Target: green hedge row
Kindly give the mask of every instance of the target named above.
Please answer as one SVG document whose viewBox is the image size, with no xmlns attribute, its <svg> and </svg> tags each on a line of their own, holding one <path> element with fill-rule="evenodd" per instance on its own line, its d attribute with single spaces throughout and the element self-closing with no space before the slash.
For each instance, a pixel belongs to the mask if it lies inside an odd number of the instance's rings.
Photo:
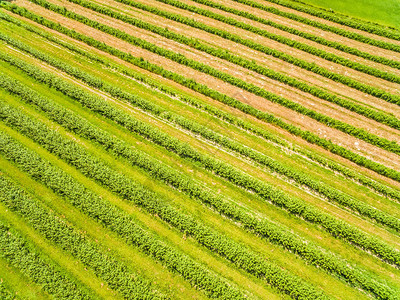
<svg viewBox="0 0 400 300">
<path fill-rule="evenodd" d="M 385 49 L 397 52 L 400 52 L 400 46 L 390 43 L 367 37 L 367 36 L 333 26 L 327 25 L 317 21 L 291 13 L 285 12 L 273 7 L 267 6 L 255 1 L 249 0 L 231 0 L 233 1 L 247 5 L 270 13 L 290 19 L 308 25 L 321 29 L 325 31 L 332 32 L 338 35 L 344 36 L 344 37 Z"/>
<path fill-rule="evenodd" d="M 333 12 L 320 8 L 316 8 L 310 5 L 305 4 L 298 1 L 269 0 L 266 1 L 274 3 L 293 9 L 321 18 L 343 25 L 344 25 L 385 37 L 387 37 L 391 39 L 400 40 L 400 34 L 399 29 L 383 26 L 379 24 L 373 23 L 359 19 L 353 18 L 339 13 Z"/>
<path fill-rule="evenodd" d="M 166 297 L 157 292 L 148 280 L 137 274 L 134 274 L 128 270 L 127 266 L 118 261 L 101 249 L 95 242 L 91 241 L 81 233 L 71 226 L 67 225 L 64 220 L 60 216 L 41 205 L 39 201 L 26 195 L 24 191 L 14 183 L 5 177 L 0 176 L 0 200 L 7 208 L 23 217 L 28 224 L 53 243 L 80 261 L 87 267 L 93 270 L 96 275 L 107 283 L 110 288 L 117 291 L 126 299 L 138 298 L 143 299 L 166 299 Z M 1 114 L 7 113 L 7 107 L 1 102 Z M 14 113 L 11 109 L 9 112 Z"/>
<path fill-rule="evenodd" d="M 338 50 L 389 66 L 400 69 L 400 62 L 389 59 L 365 52 L 355 48 L 350 47 L 340 43 L 328 40 L 316 35 L 302 31 L 296 29 L 282 24 L 277 23 L 269 19 L 262 18 L 248 12 L 240 10 L 209 0 L 191 0 L 194 2 L 214 8 L 242 17 L 255 21 L 262 24 L 270 26 L 289 33 Z M 315 55 L 319 55 L 309 46 L 300 47 L 300 44 L 291 40 L 287 41 L 270 33 L 260 29 L 238 21 L 232 18 L 228 18 L 222 15 L 194 6 L 188 5 L 176 0 L 157 0 L 157 1 L 171 5 L 215 19 L 222 22 L 248 30 L 252 32 L 256 33 L 297 48 Z M 322 58 L 330 60 L 331 54 L 322 52 L 318 49 L 315 49 L 320 53 Z M 337 57 L 338 61 L 332 60 L 337 63 L 345 62 L 341 57 Z M 352 65 L 349 60 L 345 65 L 346 66 Z"/>
<path fill-rule="evenodd" d="M 400 146 L 394 141 L 390 141 L 384 138 L 374 135 L 363 129 L 360 129 L 348 124 L 317 112 L 307 108 L 295 102 L 272 93 L 255 85 L 246 82 L 233 76 L 215 69 L 207 65 L 195 61 L 175 52 L 159 47 L 146 41 L 127 34 L 124 32 L 102 24 L 70 11 L 64 8 L 50 3 L 45 0 L 29 0 L 35 3 L 75 20 L 126 41 L 134 45 L 150 51 L 154 53 L 165 57 L 181 64 L 212 76 L 257 95 L 314 119 L 328 126 L 339 130 L 388 151 L 398 154 L 400 154 Z M 135 20 L 135 24 L 140 28 L 152 28 L 152 25 L 146 24 L 139 20 Z M 69 0 L 75 2 L 84 3 L 88 7 L 97 7 L 97 5 L 83 0 Z M 120 14 L 111 11 L 106 8 L 98 7 L 98 11 L 106 11 L 115 17 Z M 211 52 L 230 56 L 232 55 L 220 49 L 215 49 Z M 163 28 L 158 28 L 170 35 L 176 35 Z M 190 39 L 192 43 L 204 47 L 197 41 Z M 234 59 L 238 61 L 244 60 L 235 56 Z M 286 77 L 291 83 L 296 80 Z M 370 113 L 365 112 L 366 108 L 362 110 L 370 117 Z M 350 103 L 352 108 L 356 108 L 354 104 Z M 124 19 L 131 18 L 121 15 Z M 384 120 L 385 116 L 378 119 Z M 185 39 L 181 35 L 180 39 Z M 262 68 L 257 65 L 257 69 Z M 276 72 L 271 70 L 272 74 Z M 278 77 L 284 77 L 279 74 Z M 342 102 L 343 106 L 346 101 Z M 307 87 L 308 90 L 312 89 Z"/>
<path fill-rule="evenodd" d="M 87 299 L 94 299 L 96 296 L 89 291 L 79 283 L 72 278 L 70 278 L 62 268 L 54 262 L 45 257 L 28 241 L 15 231 L 0 218 L 0 257 L 17 269 L 24 275 L 37 284 L 46 292 L 58 299 L 74 299 L 78 300 Z"/>
<path fill-rule="evenodd" d="M 217 196 L 206 188 L 190 178 L 152 158 L 140 151 L 136 150 L 129 145 L 93 125 L 73 112 L 31 92 L 23 101 L 35 106 L 53 120 L 65 128 L 100 145 L 108 151 L 117 156 L 127 159 L 132 166 L 137 166 L 147 172 L 155 179 L 160 180 L 211 207 L 220 213 L 241 224 L 245 228 L 298 255 L 308 262 L 340 277 L 352 284 L 381 297 L 389 292 L 383 283 L 376 283 L 374 279 L 359 270 L 349 267 L 348 263 L 328 252 L 320 249 L 309 242 L 301 239 L 293 233 L 279 225 L 251 214 L 239 206 L 234 205 L 221 197 Z M 22 88 L 14 80 L 11 85 L 17 89 Z"/>
<path fill-rule="evenodd" d="M 8 106 L 2 105 L 0 109 L 2 121 L 19 132 L 30 138 L 52 153 L 56 155 L 79 170 L 86 176 L 97 181 L 111 191 L 143 208 L 151 214 L 156 215 L 181 231 L 189 235 L 210 250 L 226 258 L 239 268 L 266 281 L 279 290 L 295 298 L 309 299 L 313 297 L 320 299 L 328 299 L 319 291 L 299 278 L 283 270 L 278 266 L 265 260 L 266 259 L 197 221 L 194 217 L 184 214 L 161 200 L 158 195 L 148 190 L 128 177 L 114 170 L 88 153 L 85 148 L 68 139 L 41 123 Z"/>
<path fill-rule="evenodd" d="M 78 209 L 104 226 L 117 234 L 129 244 L 137 248 L 159 262 L 171 271 L 179 274 L 193 286 L 205 292 L 209 297 L 216 298 L 224 296 L 234 299 L 245 299 L 246 295 L 202 265 L 196 262 L 191 258 L 160 240 L 156 235 L 149 232 L 136 224 L 133 218 L 86 188 L 61 169 L 54 166 L 34 152 L 28 149 L 4 133 L 0 131 L 0 153 L 6 159 L 14 163 L 23 171 L 37 181 L 43 184 L 68 201 Z M 59 143 L 56 148 L 63 147 Z"/>
<path fill-rule="evenodd" d="M 178 115 L 142 98 L 136 96 L 125 92 L 114 85 L 108 84 L 100 78 L 93 76 L 34 49 L 20 42 L 0 33 L 0 40 L 5 41 L 21 50 L 38 58 L 88 84 L 93 87 L 108 93 L 115 97 L 128 102 L 156 116 L 178 125 L 209 140 L 245 156 L 267 167 L 271 170 L 287 177 L 302 185 L 306 185 L 309 188 L 323 195 L 330 201 L 334 201 L 378 222 L 399 231 L 400 229 L 400 220 L 380 211 L 333 188 L 328 185 L 313 179 L 308 176 L 293 169 L 287 167 L 274 160 L 239 143 L 213 131 L 204 126 Z M 13 57 L 8 57 L 6 61 L 11 61 Z"/>
<path fill-rule="evenodd" d="M 3 278 L 1 278 L 0 285 L 0 299 L 5 300 L 16 300 L 20 299 L 12 289 L 5 283 L 4 284 Z"/>
<path fill-rule="evenodd" d="M 400 182 L 400 172 L 392 169 L 368 159 L 334 143 L 308 131 L 304 131 L 297 127 L 287 123 L 272 115 L 256 109 L 233 98 L 220 93 L 194 81 L 178 74 L 164 69 L 147 61 L 133 56 L 94 39 L 81 34 L 32 13 L 25 9 L 14 5 L 8 5 L 3 8 L 30 19 L 38 23 L 89 45 L 126 61 L 137 66 L 176 82 L 184 86 L 236 109 L 238 109 L 261 120 L 275 125 L 283 129 L 296 136 L 298 136 L 310 143 L 315 144 L 333 153 L 349 160 L 360 166 L 370 169 L 377 173 Z M 390 192 L 391 196 L 397 193 L 386 189 L 383 185 L 370 180 L 364 177 L 361 182 L 364 184 L 368 182 L 370 186 L 384 192 Z M 336 170 L 344 169 L 339 165 L 335 166 L 333 162 L 329 162 L 323 159 L 319 159 L 321 164 L 328 165 Z M 257 134 L 262 134 L 266 138 L 272 136 L 264 131 L 257 130 Z M 252 125 L 248 126 L 246 125 L 245 129 L 251 131 L 255 130 Z M 230 115 L 225 114 L 222 116 L 228 120 L 232 120 Z M 215 112 L 220 116 L 216 110 L 209 106 L 211 112 Z M 347 176 L 352 176 L 350 171 L 346 171 Z M 239 120 L 238 125 L 247 124 Z M 308 153 L 307 156 L 313 156 Z"/>
<path fill-rule="evenodd" d="M 60 91 L 83 105 L 93 111 L 110 119 L 131 131 L 137 133 L 170 151 L 174 152 L 183 158 L 194 161 L 209 170 L 231 182 L 247 190 L 257 194 L 267 201 L 287 210 L 291 213 L 305 219 L 310 222 L 318 224 L 327 230 L 331 234 L 336 237 L 342 238 L 364 249 L 367 249 L 383 259 L 389 262 L 396 264 L 400 264 L 400 253 L 375 238 L 370 237 L 366 237 L 364 233 L 353 227 L 328 215 L 323 213 L 299 199 L 289 197 L 279 190 L 236 169 L 230 165 L 198 152 L 189 145 L 180 141 L 179 140 L 164 133 L 148 124 L 139 121 L 110 105 L 101 98 L 92 95 L 60 78 L 56 77 L 51 74 L 43 72 L 35 67 L 27 65 L 29 67 L 25 71 L 38 80 Z"/>
<path fill-rule="evenodd" d="M 306 44 L 281 36 L 234 19 L 229 17 L 224 16 L 199 7 L 189 5 L 176 0 L 156 0 L 164 3 L 202 15 L 225 23 L 263 36 L 289 46 L 303 51 L 330 61 L 367 74 L 393 82 L 400 82 L 400 77 L 390 73 L 368 66 L 353 61 Z M 115 0 L 118 2 L 126 4 L 181 23 L 222 37 L 246 45 L 250 45 L 248 39 L 242 39 L 238 36 L 205 24 L 184 16 L 177 14 L 161 10 L 157 8 L 139 3 L 133 0 Z M 381 57 L 373 56 L 377 60 L 394 67 L 400 68 L 400 62 Z M 278 50 L 279 55 L 283 55 Z M 68 0 L 74 2 L 74 0 Z M 246 14 L 246 12 L 241 13 Z M 267 47 L 266 49 L 271 49 Z"/>
</svg>

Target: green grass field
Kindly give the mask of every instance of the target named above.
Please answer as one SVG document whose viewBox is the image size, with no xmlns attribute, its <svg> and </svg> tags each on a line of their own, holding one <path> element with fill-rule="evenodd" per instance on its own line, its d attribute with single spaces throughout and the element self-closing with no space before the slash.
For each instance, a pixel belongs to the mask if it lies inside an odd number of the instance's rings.
<svg viewBox="0 0 400 300">
<path fill-rule="evenodd" d="M 358 0 L 354 1 L 342 0 L 333 1 L 329 0 L 306 0 L 302 2 L 322 8 L 331 10 L 350 16 L 362 19 L 368 21 L 400 29 L 400 2 L 396 0 L 385 0 L 381 1 L 365 0 Z"/>
</svg>

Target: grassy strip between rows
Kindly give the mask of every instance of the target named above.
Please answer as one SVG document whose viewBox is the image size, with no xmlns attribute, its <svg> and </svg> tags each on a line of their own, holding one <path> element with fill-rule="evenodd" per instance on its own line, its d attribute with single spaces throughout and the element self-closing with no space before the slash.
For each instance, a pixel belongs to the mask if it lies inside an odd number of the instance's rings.
<svg viewBox="0 0 400 300">
<path fill-rule="evenodd" d="M 203 291 L 211 298 L 216 298 L 224 296 L 234 299 L 244 299 L 248 297 L 225 280 L 191 258 L 162 241 L 155 235 L 137 225 L 132 217 L 92 192 L 64 171 L 56 167 L 6 134 L 0 132 L 0 153 L 8 160 L 16 164 L 16 166 L 35 180 L 43 184 L 68 201 L 82 212 L 123 238 L 128 244 L 137 248 L 162 264 L 171 271 L 179 274 L 194 286 Z M 63 147 L 59 143 L 56 147 Z"/>
<path fill-rule="evenodd" d="M 266 1 L 277 4 L 302 12 L 321 18 L 343 25 L 347 26 L 385 37 L 396 40 L 400 40 L 400 34 L 398 29 L 380 25 L 380 24 L 373 23 L 359 19 L 354 18 L 326 10 L 322 8 L 316 8 L 310 5 L 308 5 L 299 1 L 270 0 L 264 0 Z"/>
<path fill-rule="evenodd" d="M 0 286 L 0 299 L 5 300 L 16 300 L 20 299 L 10 287 L 5 283 L 4 283 L 3 279 L 1 279 Z"/>
<path fill-rule="evenodd" d="M 137 133 L 168 150 L 177 154 L 181 157 L 195 162 L 205 168 L 212 171 L 219 176 L 249 191 L 256 193 L 266 201 L 270 202 L 279 207 L 286 209 L 291 213 L 308 221 L 319 225 L 326 229 L 333 236 L 342 238 L 353 244 L 370 251 L 384 260 L 393 264 L 400 265 L 400 253 L 386 244 L 373 237 L 368 237 L 362 232 L 354 227 L 327 214 L 321 212 L 312 206 L 299 199 L 288 196 L 281 191 L 264 182 L 256 179 L 235 168 L 230 165 L 206 155 L 200 153 L 190 146 L 150 125 L 137 120 L 131 116 L 112 106 L 103 99 L 88 93 L 58 77 L 31 66 L 26 72 L 40 81 L 45 83 L 77 101 L 94 112 L 106 117 L 121 125 L 131 131 Z"/>
<path fill-rule="evenodd" d="M 21 188 L 16 186 L 13 182 L 3 176 L 0 179 L 0 201 L 4 204 L 12 211 L 23 217 L 33 228 L 39 232 L 46 238 L 82 262 L 87 267 L 93 269 L 94 273 L 108 284 L 112 289 L 117 291 L 127 299 L 137 298 L 146 299 L 167 299 L 152 286 L 148 280 L 137 274 L 130 272 L 126 266 L 101 250 L 96 243 L 84 236 L 74 228 L 68 225 L 56 214 L 51 212 L 36 200 L 26 195 Z"/>
<path fill-rule="evenodd" d="M 49 151 L 75 167 L 88 177 L 93 179 L 123 198 L 143 208 L 150 213 L 159 217 L 181 231 L 191 236 L 203 246 L 229 260 L 237 267 L 264 280 L 279 290 L 295 298 L 303 298 L 316 297 L 322 299 L 327 298 L 319 291 L 299 278 L 283 270 L 259 255 L 199 222 L 192 216 L 180 212 L 172 206 L 167 204 L 156 194 L 148 190 L 125 175 L 114 170 L 103 162 L 87 152 L 85 148 L 59 134 L 43 124 L 0 102 L 1 120 L 8 125 L 36 142 Z"/>
<path fill-rule="evenodd" d="M 21 50 L 26 52 L 79 79 L 93 87 L 106 92 L 115 97 L 128 102 L 150 113 L 155 116 L 174 123 L 196 134 L 199 134 L 209 140 L 247 157 L 267 167 L 273 171 L 285 176 L 323 195 L 331 201 L 334 201 L 378 222 L 399 231 L 400 229 L 400 220 L 391 216 L 357 200 L 351 198 L 347 195 L 321 182 L 314 180 L 308 176 L 293 169 L 289 168 L 270 158 L 243 145 L 192 121 L 178 115 L 144 99 L 125 92 L 117 87 L 106 83 L 100 78 L 93 76 L 34 49 L 18 41 L 5 36 L 0 33 L 0 38 Z M 12 58 L 8 56 L 7 61 L 11 61 Z"/>
<path fill-rule="evenodd" d="M 365 275 L 362 271 L 349 267 L 348 263 L 328 252 L 317 247 L 293 234 L 288 230 L 265 219 L 261 220 L 238 206 L 215 195 L 205 187 L 199 184 L 190 178 L 156 160 L 151 158 L 141 151 L 135 150 L 129 145 L 95 126 L 81 118 L 71 111 L 63 108 L 55 103 L 35 94 L 30 91 L 30 97 L 25 97 L 23 101 L 34 105 L 52 119 L 69 130 L 100 145 L 113 154 L 128 160 L 132 166 L 137 166 L 149 173 L 151 177 L 162 181 L 176 188 L 191 197 L 195 198 L 233 220 L 239 223 L 248 230 L 262 236 L 271 242 L 280 245 L 290 251 L 295 253 L 310 263 L 322 268 L 327 271 L 341 277 L 349 283 L 381 297 L 385 294 L 386 287 L 382 283 L 378 283 L 369 275 Z M 19 84 L 14 81 L 13 86 L 17 88 Z"/>
<path fill-rule="evenodd" d="M 164 3 L 220 21 L 257 34 L 306 52 L 347 67 L 388 81 L 400 83 L 400 77 L 391 73 L 385 72 L 375 68 L 367 66 L 308 45 L 258 28 L 225 16 L 217 14 L 212 12 L 195 6 L 191 6 L 176 0 L 155 0 Z M 228 32 L 205 24 L 190 18 L 174 13 L 169 12 L 131 0 L 115 0 L 115 1 L 129 5 L 175 21 L 219 36 L 224 38 L 244 45 L 263 52 L 269 54 L 287 61 L 287 55 L 279 51 L 274 51 L 270 48 L 252 42 L 248 39 L 244 39 L 237 35 L 232 34 Z M 309 64 L 302 60 L 295 60 L 291 58 L 290 62 L 309 70 L 312 65 L 312 71 L 316 72 L 315 64 Z M 380 58 L 381 60 L 394 66 L 400 67 L 400 62 L 388 59 Z M 328 74 L 325 69 L 324 73 L 320 74 Z M 74 3 L 75 0 L 68 0 Z M 249 65 L 249 60 L 245 65 Z M 330 78 L 335 80 L 333 76 Z"/>
<path fill-rule="evenodd" d="M 241 88 L 266 99 L 308 116 L 322 123 L 390 151 L 400 151 L 400 147 L 394 143 L 378 137 L 358 128 L 316 112 L 290 100 L 274 94 L 209 66 L 187 58 L 183 55 L 157 46 L 144 40 L 135 37 L 117 29 L 105 25 L 43 0 L 29 0 L 32 2 L 89 26 L 115 36 L 132 44 L 214 77 Z M 233 63 L 301 90 L 315 96 L 333 103 L 394 128 L 400 129 L 399 119 L 344 99 L 290 77 L 261 66 L 254 62 L 232 54 L 225 50 L 209 46 L 197 40 L 180 34 L 174 33 L 165 28 L 156 26 L 111 10 L 85 0 L 69 0 L 69 1 L 103 14 L 113 17 L 135 26 L 152 32 Z M 396 96 L 373 87 L 367 86 L 344 76 L 337 74 L 313 64 L 292 57 L 283 53 L 223 31 L 205 25 L 187 18 L 183 18 L 186 22 L 206 30 L 210 30 L 214 33 L 246 45 L 260 51 L 264 49 L 267 54 L 276 55 L 283 59 L 288 58 L 293 63 L 298 62 L 302 67 L 309 66 L 307 68 L 335 81 L 339 81 L 345 77 L 348 85 L 393 103 L 400 104 L 400 97 Z M 395 80 L 400 82 L 400 77 Z M 120 0 L 131 2 L 131 0 Z"/>
<path fill-rule="evenodd" d="M 58 299 L 74 299 L 78 300 L 87 299 L 96 299 L 96 296 L 89 291 L 76 281 L 68 276 L 62 268 L 54 262 L 43 256 L 34 246 L 6 224 L 4 220 L 0 219 L 0 256 L 34 282 L 42 287 L 42 289 L 53 296 Z"/>
<path fill-rule="evenodd" d="M 390 43 L 367 37 L 368 36 L 363 35 L 343 29 L 333 26 L 328 25 L 314 20 L 291 13 L 285 12 L 276 8 L 264 5 L 258 2 L 250 0 L 232 0 L 232 1 L 247 5 L 270 13 L 290 19 L 295 21 L 321 29 L 325 31 L 331 32 L 344 37 L 355 40 L 360 42 L 378 47 L 396 52 L 400 52 L 400 46 Z"/>
<path fill-rule="evenodd" d="M 334 154 L 341 156 L 361 166 L 369 169 L 382 175 L 400 182 L 400 172 L 396 171 L 381 164 L 375 162 L 353 152 L 343 147 L 339 146 L 308 131 L 304 131 L 297 127 L 284 122 L 270 114 L 260 111 L 233 98 L 220 93 L 194 81 L 178 74 L 164 69 L 147 61 L 136 57 L 69 29 L 51 21 L 45 19 L 17 6 L 4 6 L 8 9 L 13 12 L 66 35 L 119 58 L 134 65 L 173 81 L 202 94 L 268 123 L 273 124 L 287 131 L 292 134 L 300 137 L 310 143 L 320 146 Z M 307 151 L 299 150 L 293 150 L 297 151 L 322 165 L 342 173 L 346 176 L 355 180 L 393 198 L 400 199 L 399 192 L 384 185 L 359 174 L 340 165 Z M 245 122 L 227 113 L 221 111 L 209 105 L 201 103 L 193 98 L 185 97 L 181 97 L 180 99 L 198 108 L 206 111 L 233 124 L 258 135 L 266 139 L 285 146 L 290 147 L 280 139 L 275 137 L 264 130 L 260 129 L 253 125 Z M 67 43 L 62 42 L 60 43 L 68 49 L 73 50 L 95 61 L 101 61 L 101 58 L 90 54 L 88 51 L 83 51 L 76 47 Z M 14 22 L 33 32 L 40 34 L 37 29 L 0 12 L 0 17 L 10 22 Z M 61 42 L 46 33 L 43 33 L 45 37 L 54 42 Z M 124 68 L 125 75 L 133 76 L 133 73 Z M 168 91 L 167 86 L 162 86 L 160 90 Z M 143 77 L 134 77 L 143 81 Z"/>
<path fill-rule="evenodd" d="M 371 54 L 345 45 L 337 42 L 327 40 L 319 36 L 292 28 L 275 22 L 269 19 L 262 18 L 248 12 L 229 7 L 219 3 L 208 0 L 191 0 L 194 2 L 208 6 L 226 12 L 255 21 L 262 24 L 276 28 L 289 33 L 335 49 L 395 68 L 400 69 L 400 62 Z M 269 38 L 315 55 L 317 55 L 325 59 L 344 65 L 348 67 L 355 66 L 351 61 L 311 46 L 273 34 L 267 31 L 236 20 L 232 18 L 224 16 L 202 8 L 186 4 L 176 0 L 155 0 L 164 3 L 202 15 L 255 33 Z"/>
</svg>

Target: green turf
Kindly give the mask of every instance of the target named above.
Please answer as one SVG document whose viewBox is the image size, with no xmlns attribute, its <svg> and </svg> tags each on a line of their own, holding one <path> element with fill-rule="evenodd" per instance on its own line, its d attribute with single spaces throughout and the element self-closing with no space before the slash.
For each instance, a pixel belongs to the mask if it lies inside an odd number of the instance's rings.
<svg viewBox="0 0 400 300">
<path fill-rule="evenodd" d="M 388 26 L 396 27 L 400 29 L 400 0 L 383 0 L 379 1 L 373 0 L 301 0 L 303 2 L 327 9 L 331 9 L 337 12 L 350 16 L 362 19 L 368 21 Z"/>
</svg>

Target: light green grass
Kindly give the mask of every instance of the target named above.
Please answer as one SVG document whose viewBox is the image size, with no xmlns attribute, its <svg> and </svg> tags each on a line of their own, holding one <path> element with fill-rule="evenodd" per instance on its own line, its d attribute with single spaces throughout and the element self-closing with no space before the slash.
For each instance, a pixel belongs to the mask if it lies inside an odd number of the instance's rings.
<svg viewBox="0 0 400 300">
<path fill-rule="evenodd" d="M 400 29 L 400 1 L 398 0 L 349 0 L 300 0 L 303 2 L 327 9 L 331 9 L 337 12 L 350 16 L 362 19 L 368 21 L 398 28 Z"/>
</svg>

